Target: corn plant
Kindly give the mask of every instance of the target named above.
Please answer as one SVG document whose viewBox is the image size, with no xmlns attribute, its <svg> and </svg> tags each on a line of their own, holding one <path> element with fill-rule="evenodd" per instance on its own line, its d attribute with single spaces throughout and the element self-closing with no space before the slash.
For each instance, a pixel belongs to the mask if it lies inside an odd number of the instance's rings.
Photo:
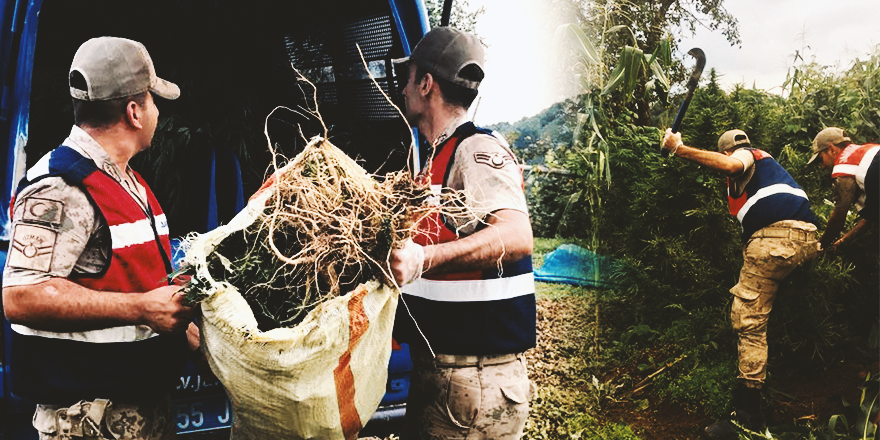
<svg viewBox="0 0 880 440">
<path fill-rule="evenodd" d="M 599 230 L 603 208 L 602 196 L 611 185 L 610 145 L 606 133 L 614 128 L 616 116 L 626 115 L 623 106 L 606 113 L 609 104 L 622 105 L 632 100 L 643 79 L 649 77 L 650 90 L 659 89 L 665 98 L 669 85 L 664 66 L 671 64 L 670 40 L 665 38 L 652 55 L 646 55 L 639 47 L 633 30 L 624 26 L 610 26 L 612 12 L 606 8 L 604 30 L 596 44 L 575 24 L 566 24 L 558 27 L 556 33 L 556 46 L 567 40 L 572 41 L 576 56 L 582 94 L 571 145 L 565 157 L 566 167 L 578 176 L 580 190 L 570 197 L 566 211 L 582 200 L 587 209 L 586 213 L 590 223 L 588 237 L 589 248 L 598 253 L 601 247 L 601 234 Z M 605 63 L 607 59 L 605 37 L 619 32 L 631 37 L 632 45 L 624 46 L 613 69 Z M 597 356 L 599 351 L 599 334 L 600 310 L 597 302 L 595 319 L 597 327 L 595 346 Z M 601 279 L 598 266 L 594 266 L 594 279 Z"/>
</svg>

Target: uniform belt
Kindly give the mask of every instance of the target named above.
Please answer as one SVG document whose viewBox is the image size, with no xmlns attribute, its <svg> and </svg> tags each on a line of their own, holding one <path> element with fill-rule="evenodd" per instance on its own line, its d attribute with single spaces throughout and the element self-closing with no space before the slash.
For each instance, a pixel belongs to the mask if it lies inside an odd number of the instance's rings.
<svg viewBox="0 0 880 440">
<path fill-rule="evenodd" d="M 506 364 L 520 359 L 523 355 L 522 353 L 517 353 L 513 354 L 489 355 L 482 356 L 468 355 L 453 355 L 437 354 L 435 357 L 435 362 L 437 366 L 446 367 L 461 367 L 484 366 Z"/>
<path fill-rule="evenodd" d="M 786 228 L 766 227 L 753 234 L 752 238 L 787 238 L 793 240 L 806 242 L 815 240 L 815 232 L 810 232 L 798 229 L 790 228 Z"/>
</svg>

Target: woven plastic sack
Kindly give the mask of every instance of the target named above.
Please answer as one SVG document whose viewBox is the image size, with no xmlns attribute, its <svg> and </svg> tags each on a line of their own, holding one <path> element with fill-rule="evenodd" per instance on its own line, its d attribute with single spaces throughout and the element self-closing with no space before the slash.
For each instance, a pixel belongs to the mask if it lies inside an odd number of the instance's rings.
<svg viewBox="0 0 880 440">
<path fill-rule="evenodd" d="M 297 326 L 261 332 L 249 305 L 236 288 L 225 282 L 214 282 L 207 270 L 206 257 L 224 237 L 247 226 L 257 218 L 273 192 L 270 187 L 258 193 L 230 223 L 193 239 L 189 244 L 184 263 L 193 264 L 201 276 L 209 281 L 208 298 L 201 302 L 203 317 L 201 321 L 202 346 L 214 373 L 224 385 L 234 411 L 233 439 L 353 439 L 376 410 L 385 392 L 388 363 L 392 347 L 391 336 L 399 292 L 375 281 L 360 285 L 353 291 L 320 304 Z"/>
</svg>

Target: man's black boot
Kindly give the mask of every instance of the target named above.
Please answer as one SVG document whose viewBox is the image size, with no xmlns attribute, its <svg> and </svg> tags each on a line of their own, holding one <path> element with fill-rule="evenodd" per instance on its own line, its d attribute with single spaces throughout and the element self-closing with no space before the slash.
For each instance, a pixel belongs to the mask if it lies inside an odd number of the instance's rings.
<svg viewBox="0 0 880 440">
<path fill-rule="evenodd" d="M 731 414 L 730 418 L 718 422 L 706 428 L 703 433 L 703 438 L 711 440 L 739 440 L 738 432 L 743 432 L 736 424 L 743 428 L 756 432 L 763 432 L 765 428 L 765 422 L 760 409 L 760 389 L 756 388 L 750 388 L 743 385 L 737 385 L 733 393 L 733 404 L 734 410 Z"/>
</svg>

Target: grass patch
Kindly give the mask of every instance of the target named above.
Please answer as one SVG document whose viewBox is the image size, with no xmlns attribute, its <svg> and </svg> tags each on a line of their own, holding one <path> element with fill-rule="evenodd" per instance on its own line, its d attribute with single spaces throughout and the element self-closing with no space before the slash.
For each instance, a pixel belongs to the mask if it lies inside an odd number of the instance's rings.
<svg viewBox="0 0 880 440">
<path fill-rule="evenodd" d="M 536 282 L 536 293 L 538 299 L 557 299 L 568 296 L 588 296 L 593 294 L 593 288 L 587 287 L 552 283 Z"/>
<path fill-rule="evenodd" d="M 532 256 L 534 269 L 542 266 L 547 253 L 551 252 L 561 245 L 564 244 L 574 244 L 582 247 L 586 247 L 584 241 L 576 238 L 545 238 L 535 237 Z"/>
<path fill-rule="evenodd" d="M 654 392 L 666 402 L 679 404 L 690 413 L 719 418 L 728 415 L 731 395 L 736 375 L 736 348 L 720 342 L 728 340 L 730 335 L 718 329 L 726 328 L 716 321 L 716 314 L 706 310 L 698 310 L 690 313 L 674 321 L 665 329 L 655 330 L 643 324 L 635 326 L 621 333 L 610 362 L 620 362 L 629 355 L 636 354 L 639 368 L 644 374 L 665 369 L 654 378 Z"/>
<path fill-rule="evenodd" d="M 602 424 L 594 417 L 591 397 L 587 394 L 568 388 L 550 386 L 539 388 L 536 398 L 531 403 L 530 417 L 526 425 L 524 439 L 535 440 L 568 439 L 592 439 L 597 438 L 605 440 L 637 440 L 641 439 L 628 426 L 615 423 Z"/>
</svg>

